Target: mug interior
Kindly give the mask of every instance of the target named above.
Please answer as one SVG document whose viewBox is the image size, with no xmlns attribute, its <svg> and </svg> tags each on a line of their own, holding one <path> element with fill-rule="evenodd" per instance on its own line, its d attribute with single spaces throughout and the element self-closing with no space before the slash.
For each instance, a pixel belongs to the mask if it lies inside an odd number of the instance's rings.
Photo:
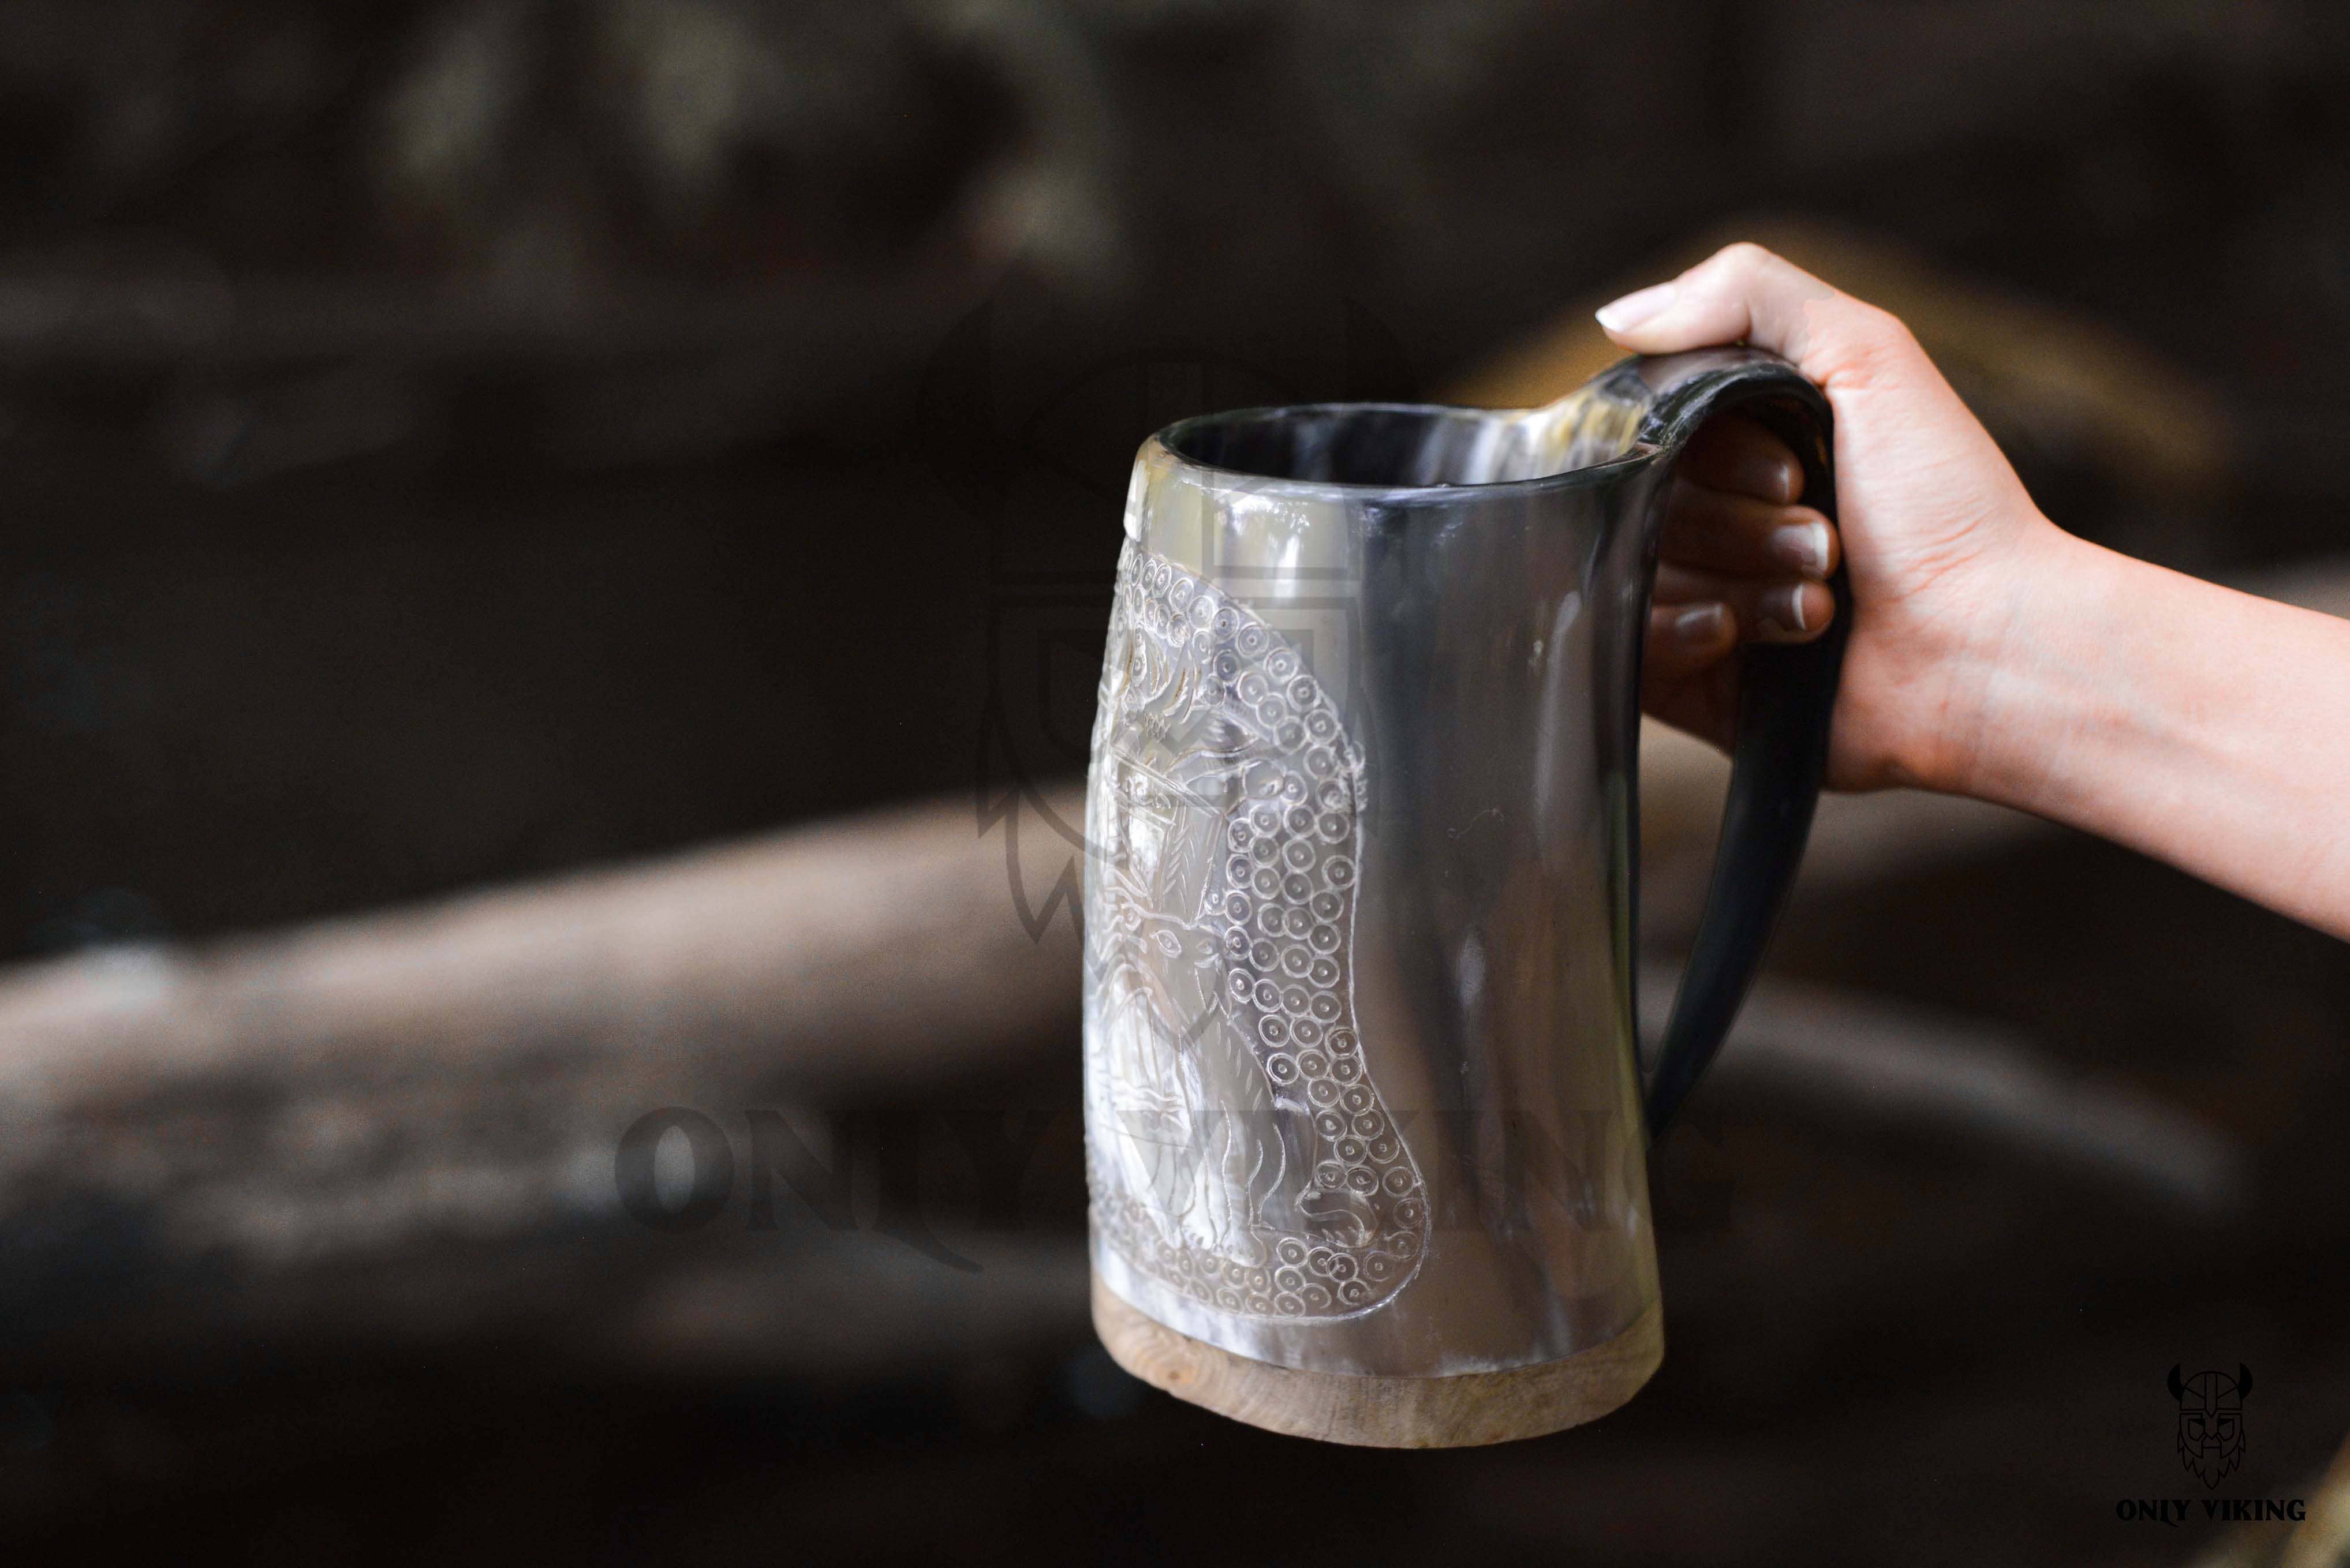
<svg viewBox="0 0 2350 1568">
<path fill-rule="evenodd" d="M 1326 404 L 1242 410 L 1187 420 L 1165 431 L 1159 439 L 1172 452 L 1189 462 L 1260 478 L 1377 487 L 1444 486 L 1537 477 L 1534 473 L 1496 472 L 1504 449 L 1522 444 L 1510 439 L 1516 414 L 1424 405 Z"/>
<path fill-rule="evenodd" d="M 1620 466 L 1652 455 L 1652 450 L 1633 439 L 1638 412 L 1578 398 L 1534 410 L 1487 410 L 1414 404 L 1324 404 L 1236 410 L 1184 421 L 1161 432 L 1159 441 L 1186 462 L 1260 479 L 1393 490 L 1553 482 L 1601 483 Z"/>
</svg>

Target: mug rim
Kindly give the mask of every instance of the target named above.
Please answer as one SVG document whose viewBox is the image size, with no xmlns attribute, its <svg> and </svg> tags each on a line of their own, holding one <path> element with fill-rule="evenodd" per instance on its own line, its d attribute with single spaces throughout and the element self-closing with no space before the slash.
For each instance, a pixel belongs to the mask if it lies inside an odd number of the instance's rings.
<svg viewBox="0 0 2350 1568">
<path fill-rule="evenodd" d="M 1175 443 L 1183 437 L 1221 424 L 1237 424 L 1244 421 L 1380 412 L 1440 416 L 1448 420 L 1498 422 L 1535 411 L 1530 409 L 1486 409 L 1428 402 L 1328 400 L 1296 404 L 1252 406 L 1187 417 L 1156 431 L 1145 443 L 1144 456 L 1153 449 L 1163 452 L 1176 466 L 1221 479 L 1244 482 L 1249 489 L 1280 489 L 1285 493 L 1356 500 L 1432 500 L 1466 495 L 1496 496 L 1596 487 L 1653 462 L 1663 449 L 1654 441 L 1636 438 L 1627 452 L 1617 457 L 1533 478 L 1430 484 L 1398 484 L 1297 478 L 1232 467 L 1190 455 Z"/>
</svg>

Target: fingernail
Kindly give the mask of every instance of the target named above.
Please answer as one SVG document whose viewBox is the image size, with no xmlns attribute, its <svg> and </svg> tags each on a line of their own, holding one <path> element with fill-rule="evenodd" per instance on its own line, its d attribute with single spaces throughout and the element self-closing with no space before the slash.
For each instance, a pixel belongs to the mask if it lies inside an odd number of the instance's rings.
<svg viewBox="0 0 2350 1568">
<path fill-rule="evenodd" d="M 1800 634 L 1811 630 L 1806 613 L 1806 584 L 1794 584 L 1776 587 L 1762 592 L 1756 603 L 1756 613 L 1763 632 L 1784 635 Z"/>
<path fill-rule="evenodd" d="M 1833 542 L 1829 527 L 1824 521 L 1814 520 L 1804 523 L 1783 524 L 1773 529 L 1768 543 L 1771 553 L 1783 562 L 1814 577 L 1825 577 L 1829 569 Z"/>
<path fill-rule="evenodd" d="M 1684 608 L 1674 617 L 1670 624 L 1671 633 L 1677 641 L 1687 646 L 1700 648 L 1721 640 L 1727 626 L 1729 612 L 1727 606 L 1717 602 Z"/>
<path fill-rule="evenodd" d="M 1629 330 L 1662 313 L 1675 302 L 1679 290 L 1678 282 L 1667 282 L 1642 289 L 1619 298 L 1600 308 L 1595 315 L 1600 325 L 1610 332 Z"/>
</svg>

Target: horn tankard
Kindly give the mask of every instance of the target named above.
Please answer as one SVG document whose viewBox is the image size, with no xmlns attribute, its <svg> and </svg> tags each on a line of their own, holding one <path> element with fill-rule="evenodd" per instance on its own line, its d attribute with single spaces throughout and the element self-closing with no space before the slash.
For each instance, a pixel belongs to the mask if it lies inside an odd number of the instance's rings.
<svg viewBox="0 0 2350 1568">
<path fill-rule="evenodd" d="M 1757 350 L 1728 349 L 1624 362 L 1556 405 L 1511 413 L 1404 405 L 1321 405 L 1215 415 L 1177 423 L 1145 443 L 1133 475 L 1090 759 L 1085 898 L 1085 1075 L 1095 1322 L 1122 1366 L 1177 1395 L 1268 1428 L 1360 1445 L 1449 1446 L 1528 1437 L 1596 1417 L 1627 1400 L 1661 1362 L 1663 1332 L 1645 1154 L 1720 1044 L 1753 973 L 1799 858 L 1820 784 L 1849 602 L 1817 642 L 1743 650 L 1731 788 L 1710 896 L 1663 1044 L 1644 1081 L 1634 1028 L 1639 665 L 1666 497 L 1677 455 L 1711 415 L 1734 406 L 1783 438 L 1805 468 L 1807 503 L 1835 516 L 1827 402 L 1792 366 Z"/>
</svg>

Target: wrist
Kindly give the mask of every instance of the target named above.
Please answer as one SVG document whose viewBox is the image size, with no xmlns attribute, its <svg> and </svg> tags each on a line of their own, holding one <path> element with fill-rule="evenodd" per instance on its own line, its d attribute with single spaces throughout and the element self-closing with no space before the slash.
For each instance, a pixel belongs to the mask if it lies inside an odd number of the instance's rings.
<svg viewBox="0 0 2350 1568">
<path fill-rule="evenodd" d="M 1996 582 L 1986 584 L 1951 669 L 1940 743 L 1927 753 L 1922 786 L 2047 815 L 2068 738 L 2095 718 L 2082 709 L 2104 685 L 2098 666 L 2122 639 L 2113 622 L 2130 594 L 2125 577 L 2137 562 L 2065 532 L 2035 512 L 2013 547 L 2004 553 Z"/>
<path fill-rule="evenodd" d="M 1972 581 L 1942 581 L 1946 607 L 1936 616 L 1954 635 L 1944 649 L 1919 649 L 1932 673 L 1903 698 L 1918 728 L 1892 758 L 1892 783 L 2031 809 L 2070 719 L 2064 709 L 2068 669 L 2077 659 L 2077 644 L 2096 645 L 2096 608 L 2110 599 L 2109 576 L 2127 558 L 2074 536 L 2033 509 L 1997 554 L 1964 567 Z"/>
</svg>

